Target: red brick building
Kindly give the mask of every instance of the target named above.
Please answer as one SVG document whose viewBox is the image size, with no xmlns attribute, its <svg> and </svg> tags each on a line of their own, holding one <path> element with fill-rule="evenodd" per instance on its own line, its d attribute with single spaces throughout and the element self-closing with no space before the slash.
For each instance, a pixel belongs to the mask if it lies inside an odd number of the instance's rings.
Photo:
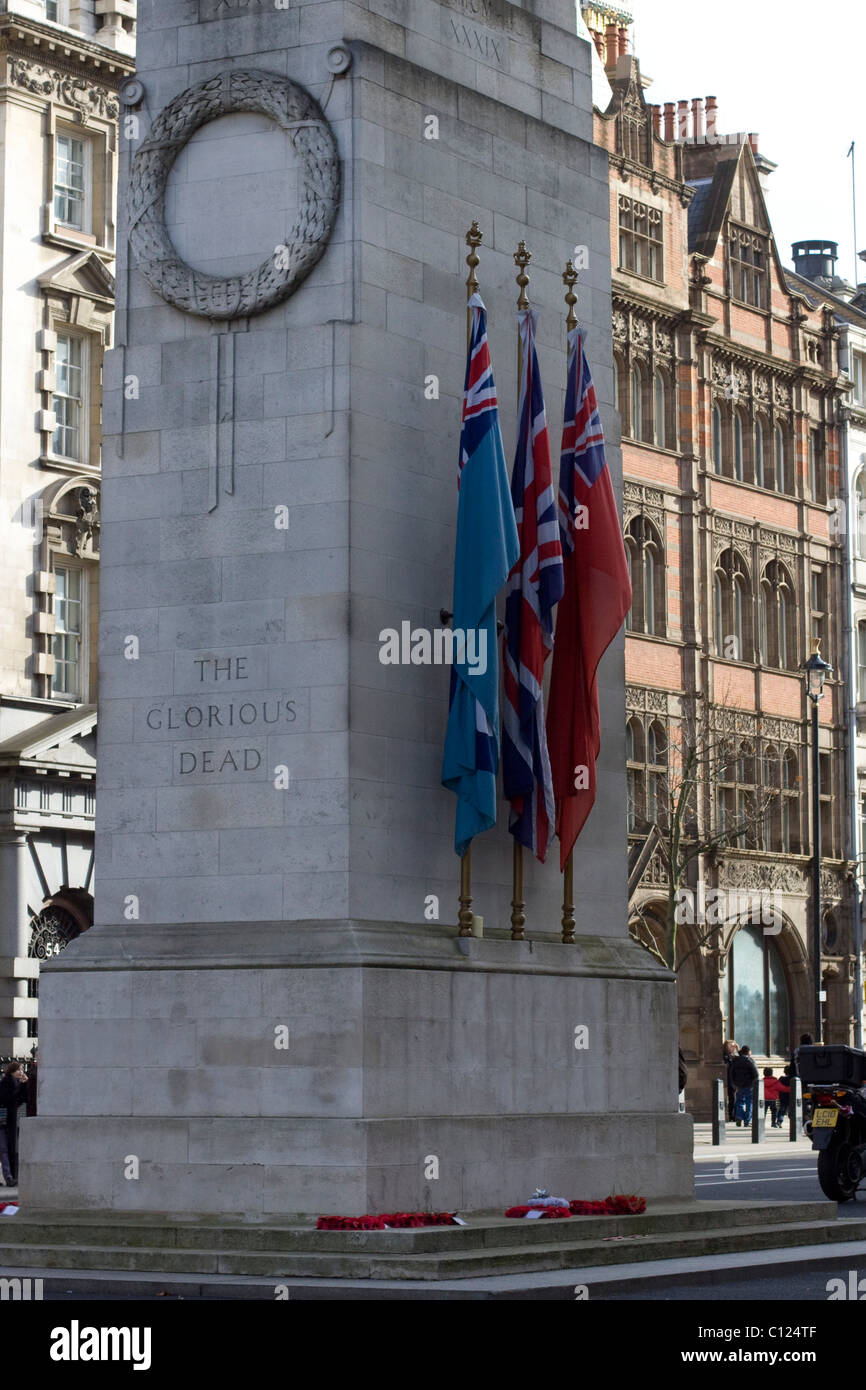
<svg viewBox="0 0 866 1390">
<path fill-rule="evenodd" d="M 678 945 L 681 1042 L 690 1066 L 689 1109 L 705 1118 L 726 1037 L 751 1045 L 759 1065 L 783 1065 L 801 1032 L 812 1030 L 810 732 L 802 665 L 816 637 L 836 672 L 843 673 L 843 554 L 832 523 L 835 499 L 841 495 L 838 336 L 831 312 L 789 288 L 767 214 L 763 187 L 774 166 L 760 154 L 756 135 L 720 136 L 715 98 L 649 105 L 637 60 L 629 54 L 624 12 L 583 8 L 614 96 L 604 113 L 596 109 L 595 138 L 610 154 L 614 352 L 624 460 L 624 529 L 635 598 L 627 626 L 627 746 L 634 931 L 645 934 L 664 920 L 669 876 L 663 849 L 639 857 L 654 823 L 664 832 L 683 729 L 697 723 L 707 748 L 723 748 L 726 756 L 705 771 L 688 833 L 717 843 L 688 869 L 691 888 L 725 893 L 724 921 L 713 931 L 686 909 Z M 823 848 L 825 1040 L 849 1042 L 854 1024 L 853 951 L 845 841 L 844 685 L 831 677 L 819 707 Z M 747 892 L 771 894 L 776 913 L 770 931 L 733 910 Z"/>
</svg>

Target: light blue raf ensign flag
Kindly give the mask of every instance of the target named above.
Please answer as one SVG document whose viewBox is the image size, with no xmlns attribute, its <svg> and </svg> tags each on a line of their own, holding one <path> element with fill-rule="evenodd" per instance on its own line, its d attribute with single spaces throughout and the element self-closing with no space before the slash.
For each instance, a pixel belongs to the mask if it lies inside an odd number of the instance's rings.
<svg viewBox="0 0 866 1390">
<path fill-rule="evenodd" d="M 475 835 L 494 826 L 496 818 L 496 777 L 499 763 L 498 650 L 495 601 L 519 555 L 519 543 L 502 440 L 486 330 L 486 308 L 477 292 L 470 300 L 471 328 L 465 383 L 458 481 L 459 495 L 455 559 L 452 627 L 457 637 L 441 782 L 456 794 L 455 852 L 462 857 Z"/>
</svg>

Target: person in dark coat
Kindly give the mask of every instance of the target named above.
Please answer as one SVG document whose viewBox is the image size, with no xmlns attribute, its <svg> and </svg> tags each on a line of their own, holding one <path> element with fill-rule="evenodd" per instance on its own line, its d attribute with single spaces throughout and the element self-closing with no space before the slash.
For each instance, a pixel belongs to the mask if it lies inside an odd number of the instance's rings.
<svg viewBox="0 0 866 1390">
<path fill-rule="evenodd" d="M 12 1061 L 5 1065 L 0 1083 L 0 1162 L 6 1186 L 17 1186 L 18 1168 L 17 1138 L 18 1134 L 18 1109 L 27 1099 L 27 1088 L 26 1077 L 20 1062 Z"/>
<path fill-rule="evenodd" d="M 38 1062 L 38 1047 L 34 1047 L 31 1051 L 32 1060 L 27 1078 L 27 1094 L 26 1113 L 28 1117 L 37 1115 L 37 1084 Z"/>
<path fill-rule="evenodd" d="M 752 1085 L 758 1078 L 757 1068 L 750 1054 L 750 1048 L 744 1045 L 731 1061 L 729 1074 L 736 1091 L 736 1102 L 735 1111 L 736 1123 L 738 1127 L 743 1123 L 747 1126 L 751 1123 L 752 1113 Z"/>
<path fill-rule="evenodd" d="M 790 1064 L 785 1067 L 782 1076 L 778 1079 L 779 1091 L 778 1121 L 780 1128 L 787 1117 L 790 1103 L 792 1070 Z"/>
<path fill-rule="evenodd" d="M 725 1063 L 727 1075 L 726 1079 L 728 1099 L 728 1119 L 732 1121 L 735 1117 L 735 1107 L 736 1093 L 730 1075 L 730 1064 L 732 1060 L 738 1053 L 738 1046 L 733 1039 L 727 1039 L 723 1046 L 723 1059 Z"/>
</svg>

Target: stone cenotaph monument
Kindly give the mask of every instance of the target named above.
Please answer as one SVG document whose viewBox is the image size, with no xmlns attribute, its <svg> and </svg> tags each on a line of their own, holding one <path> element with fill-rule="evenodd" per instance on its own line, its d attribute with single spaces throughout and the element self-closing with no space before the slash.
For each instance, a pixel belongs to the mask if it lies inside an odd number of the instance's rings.
<svg viewBox="0 0 866 1390">
<path fill-rule="evenodd" d="M 344 0 L 139 0 L 138 78 L 124 89 L 117 327 L 105 374 L 95 925 L 43 970 L 39 1118 L 23 1123 L 21 1196 L 26 1210 L 268 1216 L 506 1207 L 541 1185 L 568 1197 L 692 1195 L 691 1120 L 677 1113 L 675 981 L 627 936 L 623 636 L 610 648 L 599 672 L 603 726 L 597 804 L 574 852 L 576 942 L 560 940 L 563 889 L 556 856 L 526 865 L 526 940 L 510 939 L 511 846 L 506 817 L 473 844 L 472 908 L 484 934 L 458 938 L 454 799 L 440 784 L 450 673 L 440 665 L 382 663 L 382 630 L 437 627 L 450 602 L 457 504 L 457 457 L 466 348 L 466 231 L 476 219 L 483 235 L 479 268 L 507 455 L 514 447 L 516 344 L 514 249 L 525 238 L 551 434 L 557 452 L 565 381 L 564 264 L 582 252 L 578 301 L 617 488 L 622 481 L 612 375 L 607 155 L 593 146 L 589 45 L 576 37 L 573 0 Z"/>
</svg>

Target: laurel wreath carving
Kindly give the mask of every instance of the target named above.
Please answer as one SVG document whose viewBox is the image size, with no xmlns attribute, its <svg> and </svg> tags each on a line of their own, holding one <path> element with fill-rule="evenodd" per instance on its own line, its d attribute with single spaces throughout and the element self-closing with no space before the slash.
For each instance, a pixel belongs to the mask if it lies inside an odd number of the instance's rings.
<svg viewBox="0 0 866 1390">
<path fill-rule="evenodd" d="M 340 199 L 340 160 L 333 132 L 313 95 L 291 80 L 262 70 L 226 69 L 176 96 L 155 118 L 150 133 L 132 160 L 128 204 L 130 245 L 139 269 L 160 296 L 182 311 L 221 320 L 255 315 L 277 304 L 293 293 L 322 257 L 334 227 Z M 300 206 L 294 226 L 286 241 L 255 269 L 237 276 L 220 277 L 196 270 L 181 259 L 171 241 L 165 221 L 165 194 L 169 174 L 178 154 L 199 128 L 217 118 L 241 110 L 268 115 L 289 137 L 302 169 Z"/>
</svg>

